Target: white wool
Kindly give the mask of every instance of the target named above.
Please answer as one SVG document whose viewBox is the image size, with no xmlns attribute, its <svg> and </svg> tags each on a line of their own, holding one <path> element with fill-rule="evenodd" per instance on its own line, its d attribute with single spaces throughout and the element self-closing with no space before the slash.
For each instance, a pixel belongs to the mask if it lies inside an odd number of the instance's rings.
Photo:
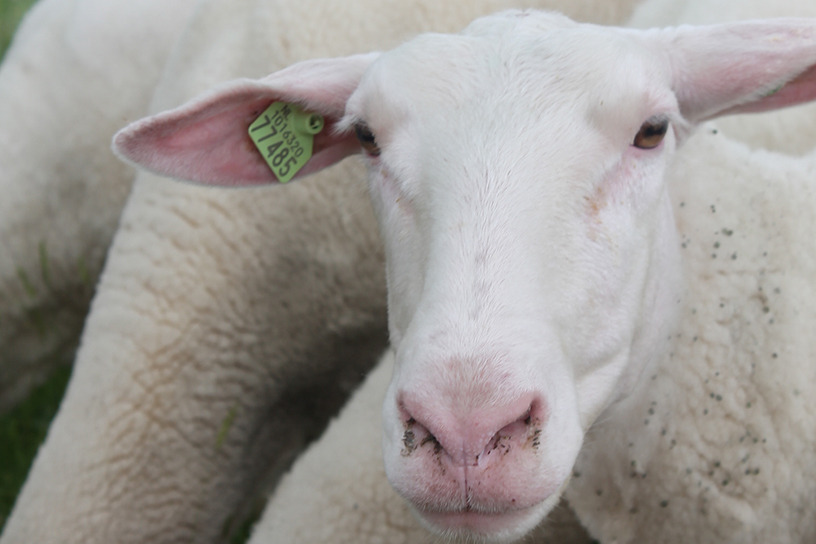
<svg viewBox="0 0 816 544">
<path fill-rule="evenodd" d="M 34 7 L 22 23 L 0 69 L 0 277 L 0 413 L 11 407 L 58 365 L 71 362 L 95 284 L 135 174 L 109 151 L 109 140 L 122 123 L 144 115 L 170 49 L 198 0 L 161 1 L 83 0 L 43 0 Z"/>
<path fill-rule="evenodd" d="M 349 162 L 282 191 L 269 189 L 235 192 L 206 191 L 141 174 L 122 217 L 83 335 L 69 391 L 0 539 L 4 544 L 22 542 L 150 542 L 177 538 L 210 541 L 234 530 L 255 499 L 315 434 L 385 347 L 385 291 L 380 244 L 364 188 L 359 164 Z M 477 16 L 512 6 L 562 7 L 571 15 L 601 22 L 621 22 L 636 0 L 563 2 L 491 0 L 477 1 L 354 2 L 279 2 L 239 0 L 201 1 L 182 38 L 174 47 L 153 101 L 154 110 L 176 105 L 218 82 L 238 76 L 258 76 L 302 59 L 390 47 L 423 30 L 455 31 Z M 119 197 L 88 205 L 88 217 L 106 216 L 95 235 L 76 235 L 75 242 L 105 248 L 129 182 L 122 165 L 80 173 L 120 188 Z M 142 113 L 134 95 L 143 92 L 138 81 L 122 80 L 116 87 L 123 109 L 101 115 L 111 130 L 94 128 L 85 161 L 106 161 L 110 133 Z M 105 6 L 77 11 L 82 25 L 121 15 L 127 25 L 139 20 L 140 1 L 122 12 Z M 116 64 L 122 50 L 105 40 L 90 57 L 96 71 Z M 26 241 L 13 265 L 37 271 L 37 254 Z M 42 209 L 63 178 L 44 174 L 48 192 L 34 199 L 28 209 Z M 67 109 L 81 117 L 108 101 L 109 97 Z M 148 50 L 163 37 L 138 34 L 138 48 Z M 68 52 L 55 30 L 53 51 L 41 49 L 46 57 Z M 57 139 L 57 152 L 78 156 L 68 144 L 82 139 Z M 67 253 L 65 270 L 84 254 L 84 245 Z M 65 83 L 84 91 L 91 76 L 70 80 Z M 29 53 L 20 39 L 7 61 Z M 89 264 L 91 277 L 102 259 L 99 249 Z M 117 40 L 122 34 L 111 24 L 106 40 Z M 74 222 L 78 211 L 62 202 L 64 211 Z M 26 297 L 15 282 L 14 301 Z M 44 15 L 59 2 L 42 3 Z M 51 163 L 39 161 L 25 167 L 35 169 Z M 33 248 L 43 236 L 32 233 Z M 169 15 L 158 24 L 174 23 Z M 40 232 L 28 224 L 25 233 Z M 35 89 L 54 87 L 40 82 Z"/>
<path fill-rule="evenodd" d="M 816 392 L 816 344 L 810 331 L 816 319 L 816 296 L 812 279 L 816 273 L 816 254 L 810 234 L 814 228 L 816 157 L 793 159 L 770 152 L 749 150 L 745 145 L 729 140 L 709 124 L 690 140 L 677 156 L 669 175 L 675 213 L 682 239 L 687 289 L 681 321 L 672 338 L 672 352 L 629 398 L 608 414 L 589 434 L 566 496 L 582 520 L 600 542 L 807 543 L 816 538 L 814 483 L 816 479 L 816 422 L 812 400 Z"/>
</svg>

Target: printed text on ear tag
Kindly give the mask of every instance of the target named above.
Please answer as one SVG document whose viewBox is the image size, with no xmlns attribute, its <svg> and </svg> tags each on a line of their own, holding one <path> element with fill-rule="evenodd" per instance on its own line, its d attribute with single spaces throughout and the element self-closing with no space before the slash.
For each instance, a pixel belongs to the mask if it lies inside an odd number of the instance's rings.
<svg viewBox="0 0 816 544">
<path fill-rule="evenodd" d="M 323 129 L 324 119 L 320 114 L 304 112 L 298 105 L 284 102 L 275 102 L 249 126 L 248 133 L 258 149 L 275 175 L 281 183 L 286 183 L 301 169 L 312 156 L 314 136 Z"/>
</svg>

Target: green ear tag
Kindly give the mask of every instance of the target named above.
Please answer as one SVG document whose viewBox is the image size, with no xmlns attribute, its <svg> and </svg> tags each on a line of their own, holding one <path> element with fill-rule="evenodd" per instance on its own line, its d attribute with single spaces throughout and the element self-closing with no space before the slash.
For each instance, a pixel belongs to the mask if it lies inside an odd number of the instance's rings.
<svg viewBox="0 0 816 544">
<path fill-rule="evenodd" d="M 286 183 L 301 169 L 312 156 L 314 136 L 324 128 L 324 119 L 320 114 L 304 112 L 298 105 L 284 102 L 275 102 L 249 126 L 248 133 L 275 175 L 281 183 Z"/>
</svg>

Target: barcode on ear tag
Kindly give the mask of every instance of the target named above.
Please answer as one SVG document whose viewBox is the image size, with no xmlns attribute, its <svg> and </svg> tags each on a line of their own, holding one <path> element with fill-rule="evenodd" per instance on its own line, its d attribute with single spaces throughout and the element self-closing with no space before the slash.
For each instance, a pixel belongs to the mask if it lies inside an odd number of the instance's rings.
<svg viewBox="0 0 816 544">
<path fill-rule="evenodd" d="M 320 114 L 305 112 L 298 105 L 284 102 L 276 102 L 271 105 L 249 126 L 248 131 L 250 137 L 279 181 L 283 183 L 290 181 L 312 156 L 314 136 L 324 128 L 324 119 Z"/>
</svg>

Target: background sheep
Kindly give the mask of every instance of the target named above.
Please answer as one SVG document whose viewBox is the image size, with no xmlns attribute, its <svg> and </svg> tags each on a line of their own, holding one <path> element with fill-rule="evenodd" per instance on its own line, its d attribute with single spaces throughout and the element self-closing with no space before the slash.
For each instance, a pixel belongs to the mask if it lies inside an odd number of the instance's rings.
<svg viewBox="0 0 816 544">
<path fill-rule="evenodd" d="M 655 446 L 656 439 L 646 440 L 647 445 L 631 443 L 627 446 L 619 443 L 617 448 L 594 448 L 590 439 L 590 444 L 583 450 L 581 458 L 576 466 L 581 469 L 582 461 L 586 463 L 591 474 L 589 474 L 590 485 L 594 487 L 594 491 L 597 496 L 603 496 L 602 484 L 609 484 L 614 488 L 615 486 L 624 488 L 622 495 L 626 488 L 632 488 L 631 484 L 625 485 L 626 479 L 623 484 L 609 476 L 615 474 L 613 470 L 599 470 L 598 468 L 604 460 L 608 460 L 613 469 L 616 465 L 625 467 L 630 473 L 630 479 L 636 478 L 643 475 L 638 472 L 636 467 L 643 463 L 643 457 L 649 460 L 648 449 Z M 634 393 L 625 400 L 612 406 L 605 414 L 600 424 L 596 426 L 591 438 L 605 432 L 610 433 L 610 440 L 601 442 L 608 444 L 622 441 L 621 429 L 631 427 L 636 418 L 631 417 L 633 408 L 638 410 L 648 408 L 648 415 L 655 415 L 657 402 L 653 400 L 649 403 L 645 404 L 649 399 L 655 396 L 654 385 L 650 382 L 655 381 L 660 386 L 660 373 L 655 369 L 650 369 L 648 373 L 656 372 L 651 380 L 647 374 L 636 388 Z M 753 513 L 759 518 L 754 526 L 747 529 L 744 535 L 740 535 L 740 541 L 745 538 L 757 538 L 764 542 L 771 538 L 776 538 L 785 541 L 809 541 L 813 536 L 812 520 L 801 511 L 794 513 L 785 525 L 788 529 L 788 533 L 780 532 L 767 521 L 768 513 L 763 511 L 763 501 L 759 500 Z M 801 428 L 788 428 L 783 430 L 779 425 L 775 426 L 779 435 L 785 435 L 783 441 L 788 449 L 781 455 L 777 465 L 789 465 L 792 459 L 797 461 L 801 460 L 801 456 L 797 454 L 801 451 L 809 449 L 807 440 L 801 437 L 813 436 L 812 422 L 796 422 L 797 427 L 805 425 Z M 813 494 L 810 490 L 813 482 L 812 478 L 807 478 L 797 487 L 792 486 L 786 481 L 780 481 L 767 482 L 767 486 L 778 485 L 777 490 L 781 493 L 787 492 L 790 502 L 796 506 L 803 506 L 806 512 L 813 505 L 807 504 Z M 713 538 L 717 538 L 717 533 L 723 530 L 722 524 L 717 523 L 722 518 L 722 513 L 726 512 L 731 515 L 735 515 L 734 509 L 729 504 L 720 504 L 714 521 L 701 527 L 697 536 L 707 540 Z M 657 532 L 657 540 L 667 537 L 676 536 L 679 530 L 681 535 L 683 527 L 673 522 L 670 518 L 666 523 L 655 525 L 647 524 L 648 530 Z M 779 380 L 777 377 L 777 383 L 767 382 L 761 382 L 758 387 L 763 390 L 758 395 L 768 402 L 768 396 L 773 397 L 779 392 L 785 390 L 778 387 Z M 620 515 L 616 515 L 614 526 L 609 529 L 611 533 L 605 539 L 610 540 L 626 539 L 632 536 L 621 532 Z M 789 386 L 798 383 L 801 378 L 811 378 L 812 369 L 807 366 L 804 371 L 805 376 L 800 376 L 793 372 L 787 377 Z M 684 401 L 688 397 L 683 390 L 672 395 L 657 395 L 660 399 L 673 398 Z M 810 347 L 806 343 L 800 342 L 797 346 L 799 350 L 804 350 L 805 360 L 810 362 Z M 802 233 L 793 228 L 784 229 L 786 234 L 792 234 L 791 238 L 801 238 Z M 789 206 L 782 205 L 781 207 L 772 211 L 781 212 L 780 216 L 788 217 Z M 174 123 L 173 115 L 182 115 L 179 113 L 161 118 L 161 122 Z M 623 462 L 623 457 L 629 458 L 641 456 L 640 463 L 638 459 L 633 459 L 631 463 Z M 802 67 L 791 67 L 792 75 L 797 75 Z M 687 516 L 688 509 L 680 509 L 679 518 Z M 194 107 L 186 111 L 196 116 L 200 115 Z M 723 432 L 723 420 L 719 420 L 717 431 Z M 666 509 L 669 503 L 664 499 L 660 504 L 660 508 Z M 636 504 L 628 513 L 637 514 L 639 510 Z M 721 448 L 717 449 L 715 454 L 721 453 L 728 444 L 723 444 Z M 734 232 L 729 229 L 724 229 L 725 236 L 730 236 Z M 787 57 L 792 61 L 800 58 L 797 54 Z M 753 472 L 746 469 L 745 475 L 758 474 L 758 470 Z M 720 358 L 712 357 L 715 365 L 720 363 Z M 664 436 L 668 433 L 665 427 L 659 435 Z M 576 482 L 581 476 L 580 471 L 576 470 Z M 737 254 L 736 252 L 731 256 L 731 260 L 736 261 Z M 741 388 L 729 383 L 736 392 Z M 812 459 L 805 459 L 805 465 L 811 464 Z M 703 365 L 711 365 L 710 361 L 703 360 Z M 762 311 L 767 314 L 770 310 L 766 306 Z M 735 450 L 743 446 L 729 445 Z M 722 484 L 724 486 L 728 485 L 729 480 L 725 479 Z M 591 524 L 603 524 L 594 520 L 590 520 Z M 711 204 L 711 212 L 716 212 L 715 207 Z M 692 444 L 691 448 L 700 447 L 699 444 Z M 687 98 L 691 92 L 685 88 Z M 140 125 L 139 130 L 150 125 Z M 648 416 L 644 424 L 648 426 L 649 420 Z M 692 469 L 688 468 L 687 474 L 692 474 Z M 741 462 L 745 463 L 749 457 L 745 457 Z M 678 385 L 676 378 L 671 384 Z M 792 284 L 797 285 L 797 280 L 793 279 Z M 783 340 L 786 333 L 791 333 L 787 331 L 782 333 Z M 152 164 L 156 167 L 158 163 L 153 160 Z M 709 411 L 705 410 L 702 415 L 707 415 Z M 673 448 L 676 443 L 674 441 L 669 449 Z M 711 398 L 717 397 L 712 391 Z M 767 213 L 759 215 L 767 218 Z M 773 419 L 773 409 L 769 413 Z M 757 85 L 766 85 L 760 81 Z M 774 95 L 773 101 L 780 95 Z M 805 271 L 809 263 L 805 262 Z M 692 315 L 696 315 L 696 311 L 691 311 Z M 714 466 L 718 468 L 719 464 L 715 462 Z M 753 321 L 749 321 L 745 324 L 750 325 Z M 745 406 L 750 409 L 750 402 Z M 705 508 L 701 514 L 706 515 Z M 701 96 L 693 93 L 690 96 Z M 740 515 L 746 512 L 735 512 Z M 804 25 L 796 28 L 804 29 Z M 712 258 L 716 258 L 716 254 L 712 254 Z M 635 447 L 630 451 L 627 447 Z M 692 290 L 699 286 L 693 285 Z M 762 257 L 768 257 L 766 252 Z M 768 323 L 773 324 L 773 318 Z M 700 426 L 694 426 L 695 431 Z M 703 481 L 698 481 L 700 487 Z M 718 248 L 718 243 L 713 246 Z M 721 301 L 720 306 L 725 306 Z M 804 62 L 803 59 L 796 62 Z M 804 213 L 808 213 L 806 207 Z M 721 396 L 716 400 L 722 400 Z M 657 420 L 661 416 L 655 416 Z M 806 299 L 811 300 L 809 295 Z M 796 359 L 802 360 L 801 356 Z M 633 496 L 639 497 L 638 493 Z M 798 393 L 795 389 L 794 395 Z M 704 340 L 701 344 L 707 343 Z M 750 367 L 755 368 L 756 364 Z M 744 515 L 741 518 L 749 517 Z M 721 107 L 726 108 L 726 104 Z M 739 272 L 744 273 L 744 269 Z M 697 277 L 693 273 L 692 277 Z M 720 271 L 721 275 L 725 273 Z M 694 299 L 692 294 L 690 298 Z M 769 77 L 765 75 L 761 77 Z M 677 466 L 673 464 L 669 466 Z M 709 475 L 713 474 L 713 470 Z"/>
<path fill-rule="evenodd" d="M 262 189 L 239 193 L 220 193 L 175 186 L 146 175 L 137 183 L 121 222 L 85 333 L 66 399 L 3 534 L 2 542 L 172 541 L 213 541 L 228 535 L 251 507 L 252 498 L 274 481 L 278 472 L 323 426 L 385 346 L 385 300 L 379 243 L 357 165 L 345 164 L 319 177 L 332 177 L 333 183 L 303 182 L 285 196 Z M 360 2 L 351 10 L 344 4 L 300 2 L 203 1 L 171 57 L 154 103 L 158 109 L 169 107 L 224 79 L 243 75 L 256 76 L 303 58 L 392 46 L 421 29 L 456 30 L 474 17 L 511 5 L 511 1 L 390 3 Z M 616 2 L 567 2 L 561 8 L 594 20 L 620 21 L 635 1 Z"/>
<path fill-rule="evenodd" d="M 163 1 L 97 0 L 44 0 L 28 13 L 0 69 L 0 236 L 0 413 L 10 408 L 57 365 L 71 362 L 99 272 L 135 173 L 113 157 L 107 147 L 111 137 L 124 121 L 144 115 L 168 53 L 198 0 Z"/>
</svg>

